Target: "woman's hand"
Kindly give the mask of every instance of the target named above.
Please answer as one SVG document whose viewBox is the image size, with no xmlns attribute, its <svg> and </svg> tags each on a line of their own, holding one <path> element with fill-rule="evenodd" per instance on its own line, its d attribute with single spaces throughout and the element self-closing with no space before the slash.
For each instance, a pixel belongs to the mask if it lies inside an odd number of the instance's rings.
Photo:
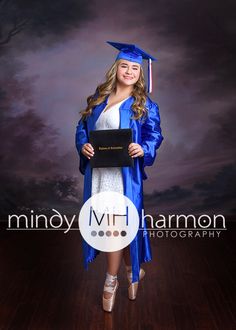
<svg viewBox="0 0 236 330">
<path fill-rule="evenodd" d="M 89 143 L 85 143 L 82 148 L 81 150 L 82 154 L 88 158 L 89 159 L 94 156 L 94 150 L 91 144 Z"/>
<path fill-rule="evenodd" d="M 144 152 L 142 148 L 139 144 L 135 143 L 131 143 L 128 148 L 129 154 L 132 157 L 142 157 L 144 156 Z"/>
</svg>

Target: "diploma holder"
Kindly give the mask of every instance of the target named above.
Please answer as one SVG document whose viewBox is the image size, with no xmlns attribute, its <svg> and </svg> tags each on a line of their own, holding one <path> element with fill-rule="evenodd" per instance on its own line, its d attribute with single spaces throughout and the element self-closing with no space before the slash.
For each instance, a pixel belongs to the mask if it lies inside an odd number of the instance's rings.
<svg viewBox="0 0 236 330">
<path fill-rule="evenodd" d="M 132 129 L 107 129 L 105 130 L 94 130 L 90 132 L 89 139 L 89 143 L 93 146 L 94 150 L 94 156 L 90 158 L 90 163 L 92 168 L 107 167 L 119 167 L 134 166 L 134 159 L 129 155 L 128 151 L 128 147 L 130 143 L 132 143 L 133 138 L 132 135 Z"/>
</svg>

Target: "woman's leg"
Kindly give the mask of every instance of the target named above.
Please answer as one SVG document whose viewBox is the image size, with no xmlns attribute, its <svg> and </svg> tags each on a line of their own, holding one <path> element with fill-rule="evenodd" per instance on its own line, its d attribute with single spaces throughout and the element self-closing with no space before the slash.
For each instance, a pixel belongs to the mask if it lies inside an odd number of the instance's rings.
<svg viewBox="0 0 236 330">
<path fill-rule="evenodd" d="M 108 252 L 106 253 L 107 257 L 107 272 L 112 275 L 117 275 L 117 273 L 118 273 L 121 261 L 122 260 L 123 250 L 119 250 L 119 251 L 112 252 Z"/>
<path fill-rule="evenodd" d="M 131 267 L 130 253 L 130 249 L 129 244 L 127 247 L 123 249 L 123 257 L 125 264 L 126 267 Z"/>
<path fill-rule="evenodd" d="M 106 253 L 107 263 L 107 273 L 114 276 L 118 273 L 122 258 L 123 254 L 123 250 L 119 250 L 119 251 L 112 252 L 108 252 Z M 112 294 L 108 292 L 104 292 L 104 298 L 108 299 L 110 298 Z M 116 283 L 114 280 L 114 287 Z"/>
</svg>

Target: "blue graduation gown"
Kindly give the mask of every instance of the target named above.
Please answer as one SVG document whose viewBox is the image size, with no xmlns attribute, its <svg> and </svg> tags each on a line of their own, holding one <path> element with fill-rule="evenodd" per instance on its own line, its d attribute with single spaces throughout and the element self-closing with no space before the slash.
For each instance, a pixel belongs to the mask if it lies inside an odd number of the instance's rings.
<svg viewBox="0 0 236 330">
<path fill-rule="evenodd" d="M 145 166 L 152 166 L 156 157 L 156 151 L 162 143 L 163 138 L 160 125 L 160 118 L 158 105 L 152 101 L 149 97 L 147 97 L 146 106 L 148 110 L 148 116 L 145 121 L 132 119 L 131 118 L 134 114 L 131 107 L 135 99 L 131 95 L 127 100 L 122 103 L 119 109 L 120 113 L 120 128 L 131 128 L 133 132 L 133 142 L 141 145 L 144 151 L 144 157 L 134 157 L 134 167 L 122 167 L 122 172 L 124 187 L 124 194 L 133 202 L 136 207 L 140 217 L 140 229 L 141 227 L 141 214 L 143 207 L 143 180 L 147 180 L 147 176 L 144 170 Z M 81 153 L 81 149 L 84 144 L 89 142 L 88 138 L 90 131 L 95 129 L 95 124 L 99 116 L 107 104 L 108 96 L 104 102 L 94 107 L 92 114 L 84 121 L 80 119 L 76 128 L 76 147 L 80 157 L 80 163 L 79 167 L 80 171 L 84 176 L 83 202 L 85 203 L 91 196 L 92 180 L 92 169 L 90 165 L 90 161 Z M 140 263 L 151 261 L 152 257 L 149 235 L 144 235 L 144 230 L 139 230 L 135 238 L 129 245 L 133 276 L 132 283 L 139 280 Z M 100 252 L 91 246 L 82 238 L 83 256 L 85 270 L 88 270 L 88 263 L 93 261 Z M 142 229 L 146 228 L 146 222 Z"/>
</svg>

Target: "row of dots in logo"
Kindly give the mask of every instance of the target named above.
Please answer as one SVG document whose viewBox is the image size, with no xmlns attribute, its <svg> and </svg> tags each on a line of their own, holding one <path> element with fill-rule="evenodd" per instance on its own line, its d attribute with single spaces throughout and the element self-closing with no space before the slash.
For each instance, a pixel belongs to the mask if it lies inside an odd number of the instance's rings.
<svg viewBox="0 0 236 330">
<path fill-rule="evenodd" d="M 124 230 L 119 233 L 120 232 L 116 230 L 112 232 L 112 231 L 109 230 L 105 232 L 101 230 L 97 232 L 98 231 L 93 230 L 92 232 L 91 230 L 91 236 L 95 237 L 95 236 L 99 235 L 97 236 L 103 237 L 105 235 L 108 237 L 114 236 L 115 237 L 119 236 L 119 235 L 124 237 L 125 236 L 127 235 L 127 232 L 125 231 Z"/>
</svg>

